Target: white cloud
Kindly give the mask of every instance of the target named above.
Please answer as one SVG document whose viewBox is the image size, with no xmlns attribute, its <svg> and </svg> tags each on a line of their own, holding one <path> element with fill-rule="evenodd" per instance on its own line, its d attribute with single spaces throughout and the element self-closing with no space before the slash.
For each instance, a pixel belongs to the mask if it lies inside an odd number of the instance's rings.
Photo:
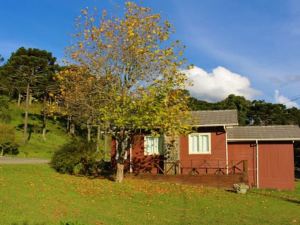
<svg viewBox="0 0 300 225">
<path fill-rule="evenodd" d="M 288 98 L 280 94 L 278 90 L 275 90 L 275 102 L 278 103 L 286 105 L 287 108 L 291 108 L 294 107 L 299 108 L 299 105 L 295 102 L 292 101 Z"/>
<path fill-rule="evenodd" d="M 217 101 L 222 100 L 231 94 L 242 96 L 248 99 L 252 99 L 256 96 L 260 94 L 260 92 L 251 87 L 251 84 L 248 78 L 239 74 L 231 72 L 231 71 L 225 68 L 220 66 L 214 69 L 210 73 L 196 66 L 195 65 L 192 69 L 183 71 L 188 75 L 189 80 L 194 85 L 186 87 L 190 92 L 192 96 L 196 97 L 196 98 L 208 101 Z"/>
</svg>

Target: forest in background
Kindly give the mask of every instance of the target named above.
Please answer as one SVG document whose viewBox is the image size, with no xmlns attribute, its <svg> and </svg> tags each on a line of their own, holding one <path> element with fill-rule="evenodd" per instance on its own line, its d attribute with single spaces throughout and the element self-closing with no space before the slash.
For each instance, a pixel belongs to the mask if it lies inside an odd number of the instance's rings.
<svg viewBox="0 0 300 225">
<path fill-rule="evenodd" d="M 44 50 L 19 48 L 16 52 L 13 53 L 9 59 L 5 60 L 0 55 L 0 95 L 2 96 L 0 100 L 0 118 L 1 124 L 10 119 L 6 112 L 8 108 L 8 101 L 15 101 L 19 107 L 23 102 L 24 116 L 26 122 L 26 112 L 31 106 L 32 101 L 42 104 L 41 111 L 42 118 L 41 131 L 46 136 L 47 118 L 56 118 L 59 116 L 61 120 L 65 122 L 68 132 L 74 133 L 74 127 L 80 127 L 80 130 L 88 130 L 88 123 L 76 119 L 78 111 L 74 110 L 63 115 L 59 115 L 51 109 L 51 103 L 56 101 L 54 93 L 58 93 L 60 88 L 59 81 L 55 79 L 55 74 L 66 68 L 58 65 L 55 58 L 51 53 Z M 235 109 L 238 111 L 239 125 L 300 125 L 300 111 L 297 107 L 289 108 L 282 104 L 265 102 L 264 100 L 249 100 L 241 96 L 237 96 L 233 94 L 229 95 L 226 99 L 218 102 L 209 102 L 195 98 L 186 90 L 185 92 L 188 97 L 188 105 L 190 109 L 194 111 L 201 110 L 214 110 Z M 33 69 L 36 73 L 29 73 Z M 73 117 L 72 125 L 67 123 L 71 123 Z M 28 94 L 28 100 L 26 97 Z"/>
</svg>

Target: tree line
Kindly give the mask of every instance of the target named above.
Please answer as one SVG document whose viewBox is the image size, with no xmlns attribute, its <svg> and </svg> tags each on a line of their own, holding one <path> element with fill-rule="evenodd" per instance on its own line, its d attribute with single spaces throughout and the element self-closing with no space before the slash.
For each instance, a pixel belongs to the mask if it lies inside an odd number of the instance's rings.
<svg viewBox="0 0 300 225">
<path fill-rule="evenodd" d="M 242 96 L 237 96 L 233 94 L 230 95 L 225 99 L 221 101 L 213 103 L 197 99 L 189 95 L 188 91 L 189 100 L 188 105 L 191 110 L 215 110 L 236 109 L 238 112 L 238 119 L 240 125 L 259 125 L 263 126 L 272 125 L 300 125 L 300 110 L 294 107 L 292 108 L 288 108 L 282 104 L 265 102 L 264 100 L 248 100 Z"/>
</svg>

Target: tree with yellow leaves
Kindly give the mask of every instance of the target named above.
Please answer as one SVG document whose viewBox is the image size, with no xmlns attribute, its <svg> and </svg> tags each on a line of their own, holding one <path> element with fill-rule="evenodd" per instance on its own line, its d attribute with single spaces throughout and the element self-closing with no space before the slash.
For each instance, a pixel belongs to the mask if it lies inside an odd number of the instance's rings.
<svg viewBox="0 0 300 225">
<path fill-rule="evenodd" d="M 164 134 L 176 134 L 186 128 L 182 122 L 188 111 L 186 95 L 181 91 L 185 86 L 187 78 L 181 71 L 186 62 L 182 57 L 184 48 L 179 41 L 171 41 L 170 36 L 173 32 L 171 24 L 167 21 L 162 20 L 160 14 L 154 14 L 150 8 L 140 6 L 132 2 L 126 2 L 124 17 L 108 17 L 105 11 L 99 19 L 96 14 L 91 15 L 88 9 L 83 9 L 77 25 L 78 31 L 75 35 L 75 44 L 69 48 L 69 54 L 76 65 L 87 69 L 89 74 L 102 82 L 98 82 L 97 98 L 102 99 L 98 109 L 100 119 L 106 125 L 106 129 L 111 133 L 117 142 L 117 172 L 116 181 L 121 182 L 123 178 L 124 163 L 126 152 L 132 143 L 131 137 L 139 130 L 149 131 Z M 79 94 L 77 91 L 74 95 Z"/>
<path fill-rule="evenodd" d="M 72 135 L 75 131 L 75 120 L 78 125 L 85 124 L 87 129 L 87 140 L 91 142 L 91 134 L 92 126 L 100 126 L 101 123 L 100 118 L 101 118 L 99 108 L 103 102 L 101 98 L 102 94 L 101 89 L 102 85 L 100 85 L 101 77 L 97 77 L 93 76 L 89 73 L 88 69 L 83 67 L 73 65 L 66 68 L 58 73 L 55 78 L 59 84 L 59 93 L 56 97 L 56 102 L 49 107 L 53 107 L 53 112 L 59 112 L 60 114 L 68 117 L 68 129 Z"/>
</svg>

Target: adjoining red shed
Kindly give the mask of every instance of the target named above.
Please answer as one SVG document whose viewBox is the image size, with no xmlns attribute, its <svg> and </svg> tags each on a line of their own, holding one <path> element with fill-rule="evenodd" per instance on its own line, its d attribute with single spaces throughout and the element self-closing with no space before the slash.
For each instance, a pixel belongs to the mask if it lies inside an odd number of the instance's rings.
<svg viewBox="0 0 300 225">
<path fill-rule="evenodd" d="M 229 161 L 232 160 L 248 160 L 248 171 L 249 185 L 261 188 L 292 189 L 294 188 L 294 162 L 293 145 L 294 141 L 300 140 L 300 130 L 298 126 L 255 126 L 235 127 L 227 128 Z"/>
<path fill-rule="evenodd" d="M 263 142 L 259 144 L 259 186 L 263 188 L 273 188 L 275 187 L 279 189 L 294 189 L 294 178 L 295 180 L 294 171 L 294 163 L 293 142 L 283 142 L 277 143 L 267 142 Z"/>
</svg>

